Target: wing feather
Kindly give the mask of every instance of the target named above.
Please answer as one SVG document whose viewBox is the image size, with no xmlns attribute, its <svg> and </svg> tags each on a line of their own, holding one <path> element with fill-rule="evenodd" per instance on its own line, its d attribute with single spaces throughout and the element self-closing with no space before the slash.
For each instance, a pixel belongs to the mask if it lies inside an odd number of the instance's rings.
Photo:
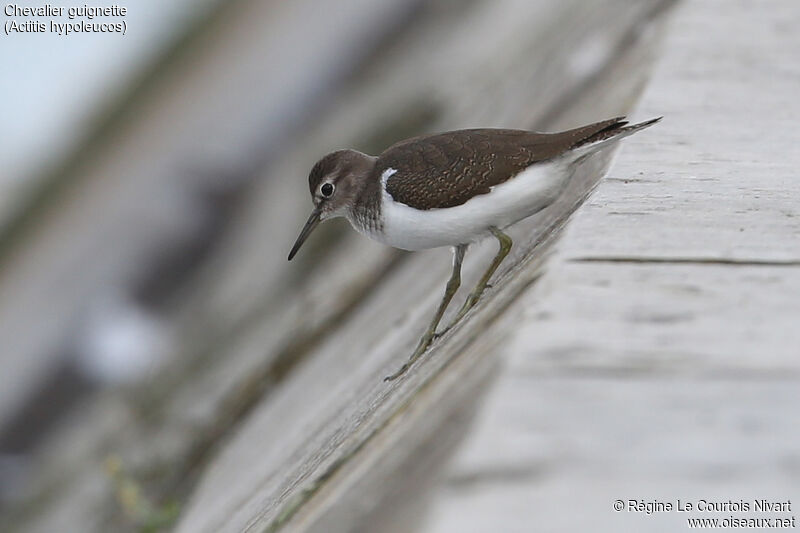
<svg viewBox="0 0 800 533">
<path fill-rule="evenodd" d="M 387 181 L 386 188 L 393 200 L 421 210 L 461 205 L 474 196 L 490 192 L 491 188 L 510 179 L 531 165 L 561 156 L 571 149 L 593 141 L 594 137 L 608 138 L 609 134 L 626 126 L 623 116 L 558 133 L 540 133 L 521 130 L 493 129 L 470 129 L 413 138 L 393 145 L 380 155 L 374 171 L 378 177 L 388 168 L 397 170 Z"/>
</svg>

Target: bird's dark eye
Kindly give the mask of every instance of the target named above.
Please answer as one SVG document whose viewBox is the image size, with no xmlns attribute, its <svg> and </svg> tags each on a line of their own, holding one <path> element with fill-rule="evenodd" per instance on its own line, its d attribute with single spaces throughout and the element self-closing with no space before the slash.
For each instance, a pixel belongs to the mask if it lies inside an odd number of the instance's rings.
<svg viewBox="0 0 800 533">
<path fill-rule="evenodd" d="M 326 183 L 321 186 L 320 191 L 323 196 L 327 198 L 328 198 L 333 195 L 334 190 L 334 186 L 330 183 Z"/>
</svg>

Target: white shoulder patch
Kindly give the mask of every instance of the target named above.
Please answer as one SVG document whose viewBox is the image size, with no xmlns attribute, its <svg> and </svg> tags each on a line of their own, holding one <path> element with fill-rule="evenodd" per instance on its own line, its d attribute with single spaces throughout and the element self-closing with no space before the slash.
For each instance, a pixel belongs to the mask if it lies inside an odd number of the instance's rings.
<svg viewBox="0 0 800 533">
<path fill-rule="evenodd" d="M 395 174 L 398 170 L 391 168 L 387 168 L 382 174 L 380 180 L 381 180 L 381 184 L 383 187 L 385 189 L 388 178 Z"/>
</svg>

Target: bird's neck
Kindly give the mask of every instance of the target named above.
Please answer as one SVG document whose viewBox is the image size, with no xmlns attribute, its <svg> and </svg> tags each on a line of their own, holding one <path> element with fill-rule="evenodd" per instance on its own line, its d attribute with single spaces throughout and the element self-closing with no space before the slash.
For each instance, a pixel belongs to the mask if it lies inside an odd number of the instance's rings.
<svg viewBox="0 0 800 533">
<path fill-rule="evenodd" d="M 373 233 L 382 230 L 383 223 L 380 212 L 381 194 L 381 184 L 379 178 L 375 173 L 375 162 L 377 158 L 365 155 L 365 167 L 361 170 L 363 174 L 354 179 L 357 189 L 357 193 L 348 213 L 348 219 L 355 228 L 365 233 Z"/>
</svg>

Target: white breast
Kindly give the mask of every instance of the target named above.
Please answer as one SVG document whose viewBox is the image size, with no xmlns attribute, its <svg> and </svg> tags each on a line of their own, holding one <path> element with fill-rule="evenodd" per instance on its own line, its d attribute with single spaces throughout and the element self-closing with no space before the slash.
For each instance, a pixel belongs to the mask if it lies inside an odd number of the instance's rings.
<svg viewBox="0 0 800 533">
<path fill-rule="evenodd" d="M 468 243 L 484 237 L 492 226 L 503 228 L 534 214 L 552 203 L 566 186 L 571 172 L 569 166 L 560 161 L 535 164 L 509 180 L 492 188 L 490 193 L 479 195 L 458 206 L 439 209 L 419 210 L 393 200 L 386 190 L 386 180 L 397 171 L 391 168 L 386 170 L 381 177 L 382 185 L 383 232 L 368 235 L 390 246 L 407 250 L 417 250 Z"/>
</svg>

